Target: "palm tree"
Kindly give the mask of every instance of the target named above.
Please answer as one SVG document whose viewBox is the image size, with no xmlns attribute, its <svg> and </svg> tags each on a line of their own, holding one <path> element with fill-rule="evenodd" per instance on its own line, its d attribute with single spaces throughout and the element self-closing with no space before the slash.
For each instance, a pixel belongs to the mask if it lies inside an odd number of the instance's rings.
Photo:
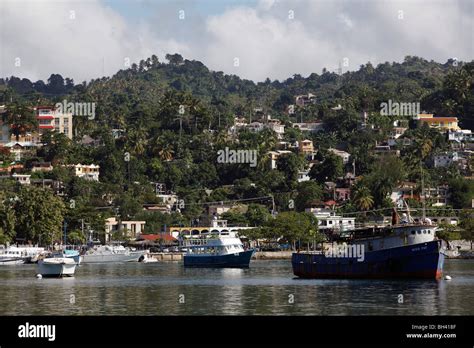
<svg viewBox="0 0 474 348">
<path fill-rule="evenodd" d="M 129 131 L 127 137 L 127 142 L 129 146 L 128 146 L 133 153 L 137 155 L 142 155 L 145 151 L 146 146 L 148 142 L 148 135 L 145 129 L 139 126 L 130 130 Z"/>
<path fill-rule="evenodd" d="M 356 189 L 354 195 L 354 202 L 357 207 L 362 210 L 366 212 L 368 210 L 373 206 L 374 202 L 373 196 L 372 195 L 369 189 L 365 186 L 361 186 L 357 188 Z"/>
<path fill-rule="evenodd" d="M 161 159 L 165 161 L 170 161 L 174 158 L 173 157 L 174 152 L 169 144 L 167 144 L 160 149 L 158 153 L 160 158 Z"/>
</svg>

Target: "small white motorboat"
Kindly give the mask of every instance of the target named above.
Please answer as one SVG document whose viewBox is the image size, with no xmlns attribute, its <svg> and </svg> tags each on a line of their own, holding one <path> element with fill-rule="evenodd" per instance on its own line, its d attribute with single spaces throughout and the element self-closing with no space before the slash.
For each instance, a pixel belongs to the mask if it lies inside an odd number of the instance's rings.
<svg viewBox="0 0 474 348">
<path fill-rule="evenodd" d="M 76 263 L 73 258 L 65 257 L 53 257 L 51 258 L 46 258 L 38 261 L 38 273 L 45 277 L 53 277 L 74 276 L 76 265 Z"/>
</svg>

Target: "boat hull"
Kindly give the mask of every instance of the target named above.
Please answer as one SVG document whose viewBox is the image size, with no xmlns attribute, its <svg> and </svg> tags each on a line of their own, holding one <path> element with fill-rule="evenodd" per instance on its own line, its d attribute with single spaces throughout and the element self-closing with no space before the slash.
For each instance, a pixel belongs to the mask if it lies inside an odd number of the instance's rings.
<svg viewBox="0 0 474 348">
<path fill-rule="evenodd" d="M 138 261 L 140 257 L 148 251 L 134 251 L 136 252 L 109 254 L 106 253 L 102 254 L 86 254 L 82 255 L 82 264 L 91 263 L 99 263 L 122 262 L 127 262 Z"/>
<path fill-rule="evenodd" d="M 38 260 L 38 273 L 45 277 L 70 277 L 74 276 L 76 265 L 74 261 L 70 263 L 66 262 L 51 263 L 49 259 L 43 260 Z"/>
<path fill-rule="evenodd" d="M 184 255 L 184 267 L 195 267 L 236 268 L 248 268 L 250 263 L 251 258 L 254 252 L 254 249 L 233 254 L 217 255 L 189 255 L 191 254 Z"/>
<path fill-rule="evenodd" d="M 441 241 L 435 240 L 434 241 L 418 244 L 367 252 L 364 255 L 364 261 L 359 261 L 355 258 L 349 258 L 327 257 L 321 254 L 301 253 L 294 253 L 292 256 L 292 265 L 294 274 L 298 277 L 303 278 L 409 278 L 440 279 L 442 275 L 444 260 L 444 255 L 441 251 L 442 246 Z"/>
<path fill-rule="evenodd" d="M 0 258 L 0 265 L 13 265 L 24 264 L 26 260 L 24 259 L 26 258 Z"/>
</svg>

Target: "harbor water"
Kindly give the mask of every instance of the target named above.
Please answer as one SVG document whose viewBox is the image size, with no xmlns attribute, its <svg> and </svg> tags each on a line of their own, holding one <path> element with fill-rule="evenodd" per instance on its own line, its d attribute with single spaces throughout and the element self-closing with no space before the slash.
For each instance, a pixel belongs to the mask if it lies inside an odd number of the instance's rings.
<svg viewBox="0 0 474 348">
<path fill-rule="evenodd" d="M 254 260 L 249 269 L 184 269 L 182 262 L 85 264 L 77 267 L 75 277 L 60 279 L 36 279 L 36 265 L 4 266 L 0 268 L 0 315 L 474 315 L 474 260 L 445 260 L 445 274 L 453 278 L 449 280 L 304 280 L 293 277 L 290 260 Z"/>
</svg>

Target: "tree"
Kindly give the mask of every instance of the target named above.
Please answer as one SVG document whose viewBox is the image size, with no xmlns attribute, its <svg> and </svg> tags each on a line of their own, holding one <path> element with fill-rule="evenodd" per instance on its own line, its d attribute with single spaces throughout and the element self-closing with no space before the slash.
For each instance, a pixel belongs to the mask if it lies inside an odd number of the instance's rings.
<svg viewBox="0 0 474 348">
<path fill-rule="evenodd" d="M 461 235 L 462 239 L 470 241 L 471 247 L 470 245 L 471 250 L 473 249 L 474 233 L 474 215 L 467 210 L 461 213 L 461 218 L 460 227 L 462 228 L 461 233 Z"/>
<path fill-rule="evenodd" d="M 323 192 L 321 186 L 317 183 L 313 181 L 306 181 L 298 184 L 297 190 L 298 192 L 295 202 L 295 204 L 297 211 L 303 212 L 308 206 L 310 202 L 315 200 L 319 200 L 323 197 Z"/>
<path fill-rule="evenodd" d="M 462 237 L 456 226 L 448 223 L 440 223 L 436 232 L 436 236 L 440 238 L 441 239 L 448 241 L 454 240 L 458 240 Z"/>
<path fill-rule="evenodd" d="M 51 244 L 62 239 L 62 229 L 65 212 L 65 206 L 62 200 L 58 197 L 54 195 L 50 189 L 46 189 L 26 186 L 21 188 L 15 205 L 16 223 L 16 234 L 17 238 L 23 238 L 24 240 L 45 245 Z"/>
<path fill-rule="evenodd" d="M 183 58 L 180 54 L 166 54 L 165 58 L 168 60 L 170 65 L 179 65 L 183 64 L 184 59 Z"/>
<path fill-rule="evenodd" d="M 67 232 L 67 237 L 68 243 L 73 244 L 78 244 L 80 245 L 85 243 L 86 242 L 86 238 L 82 233 L 80 230 L 74 230 L 68 233 Z"/>
<path fill-rule="evenodd" d="M 276 218 L 270 221 L 267 225 L 266 233 L 272 233 L 268 237 L 272 237 L 275 239 L 282 238 L 293 244 L 294 249 L 297 241 L 309 243 L 309 241 L 316 240 L 322 240 L 322 236 L 318 233 L 317 220 L 313 215 L 308 213 L 288 212 L 279 213 Z"/>
<path fill-rule="evenodd" d="M 353 193 L 353 199 L 355 204 L 358 209 L 365 211 L 366 211 L 373 207 L 374 201 L 373 197 L 369 189 L 365 186 L 360 186 L 356 188 L 355 189 Z"/>
<path fill-rule="evenodd" d="M 227 220 L 229 224 L 234 225 L 247 225 L 248 221 L 246 215 L 242 213 L 238 212 L 231 211 L 227 211 L 221 215 L 222 220 Z"/>
<path fill-rule="evenodd" d="M 0 192 L 0 244 L 10 243 L 15 237 L 15 231 L 16 217 L 14 207 L 16 200 L 17 196 L 11 194 L 7 194 L 3 192 Z"/>
<path fill-rule="evenodd" d="M 284 173 L 287 179 L 287 182 L 290 188 L 293 188 L 296 184 L 298 176 L 298 172 L 303 168 L 304 162 L 302 158 L 294 153 L 290 153 L 290 154 L 278 157 L 276 165 L 278 170 Z"/>
<path fill-rule="evenodd" d="M 250 204 L 248 207 L 247 211 L 245 214 L 245 216 L 251 226 L 260 226 L 264 224 L 271 219 L 271 215 L 269 212 L 267 207 L 263 205 L 257 204 Z"/>
<path fill-rule="evenodd" d="M 71 153 L 71 141 L 65 134 L 52 131 L 47 131 L 42 134 L 41 140 L 43 145 L 39 151 L 39 155 L 43 157 L 47 161 L 55 163 L 53 164 L 59 163 L 63 164 L 67 162 L 68 155 Z"/>
<path fill-rule="evenodd" d="M 324 160 L 320 163 L 313 166 L 310 171 L 309 175 L 311 179 L 315 180 L 319 183 L 323 183 L 328 181 L 332 181 L 343 175 L 343 163 L 342 159 L 338 156 L 332 153 L 329 153 L 324 156 Z"/>
<path fill-rule="evenodd" d="M 29 106 L 22 102 L 14 102 L 9 104 L 5 113 L 3 113 L 2 117 L 2 121 L 10 125 L 10 132 L 16 137 L 16 141 L 19 141 L 20 136 L 26 133 L 31 130 L 35 127 L 37 123 L 36 119 L 33 114 L 32 110 Z"/>
<path fill-rule="evenodd" d="M 142 210 L 142 205 L 137 197 L 131 192 L 126 192 L 119 196 L 116 202 L 119 208 L 119 213 L 122 220 L 131 219 Z"/>
<path fill-rule="evenodd" d="M 461 178 L 457 179 L 449 180 L 450 201 L 453 206 L 453 208 L 458 209 L 467 208 L 471 206 L 472 198 L 474 195 L 474 183 L 468 180 Z"/>
<path fill-rule="evenodd" d="M 405 178 L 406 174 L 403 162 L 398 158 L 394 156 L 380 157 L 371 167 L 369 172 L 362 180 L 363 185 L 369 188 L 370 191 L 373 196 L 373 200 L 376 206 L 379 207 L 383 206 L 385 200 L 392 192 L 395 187 Z"/>
</svg>

